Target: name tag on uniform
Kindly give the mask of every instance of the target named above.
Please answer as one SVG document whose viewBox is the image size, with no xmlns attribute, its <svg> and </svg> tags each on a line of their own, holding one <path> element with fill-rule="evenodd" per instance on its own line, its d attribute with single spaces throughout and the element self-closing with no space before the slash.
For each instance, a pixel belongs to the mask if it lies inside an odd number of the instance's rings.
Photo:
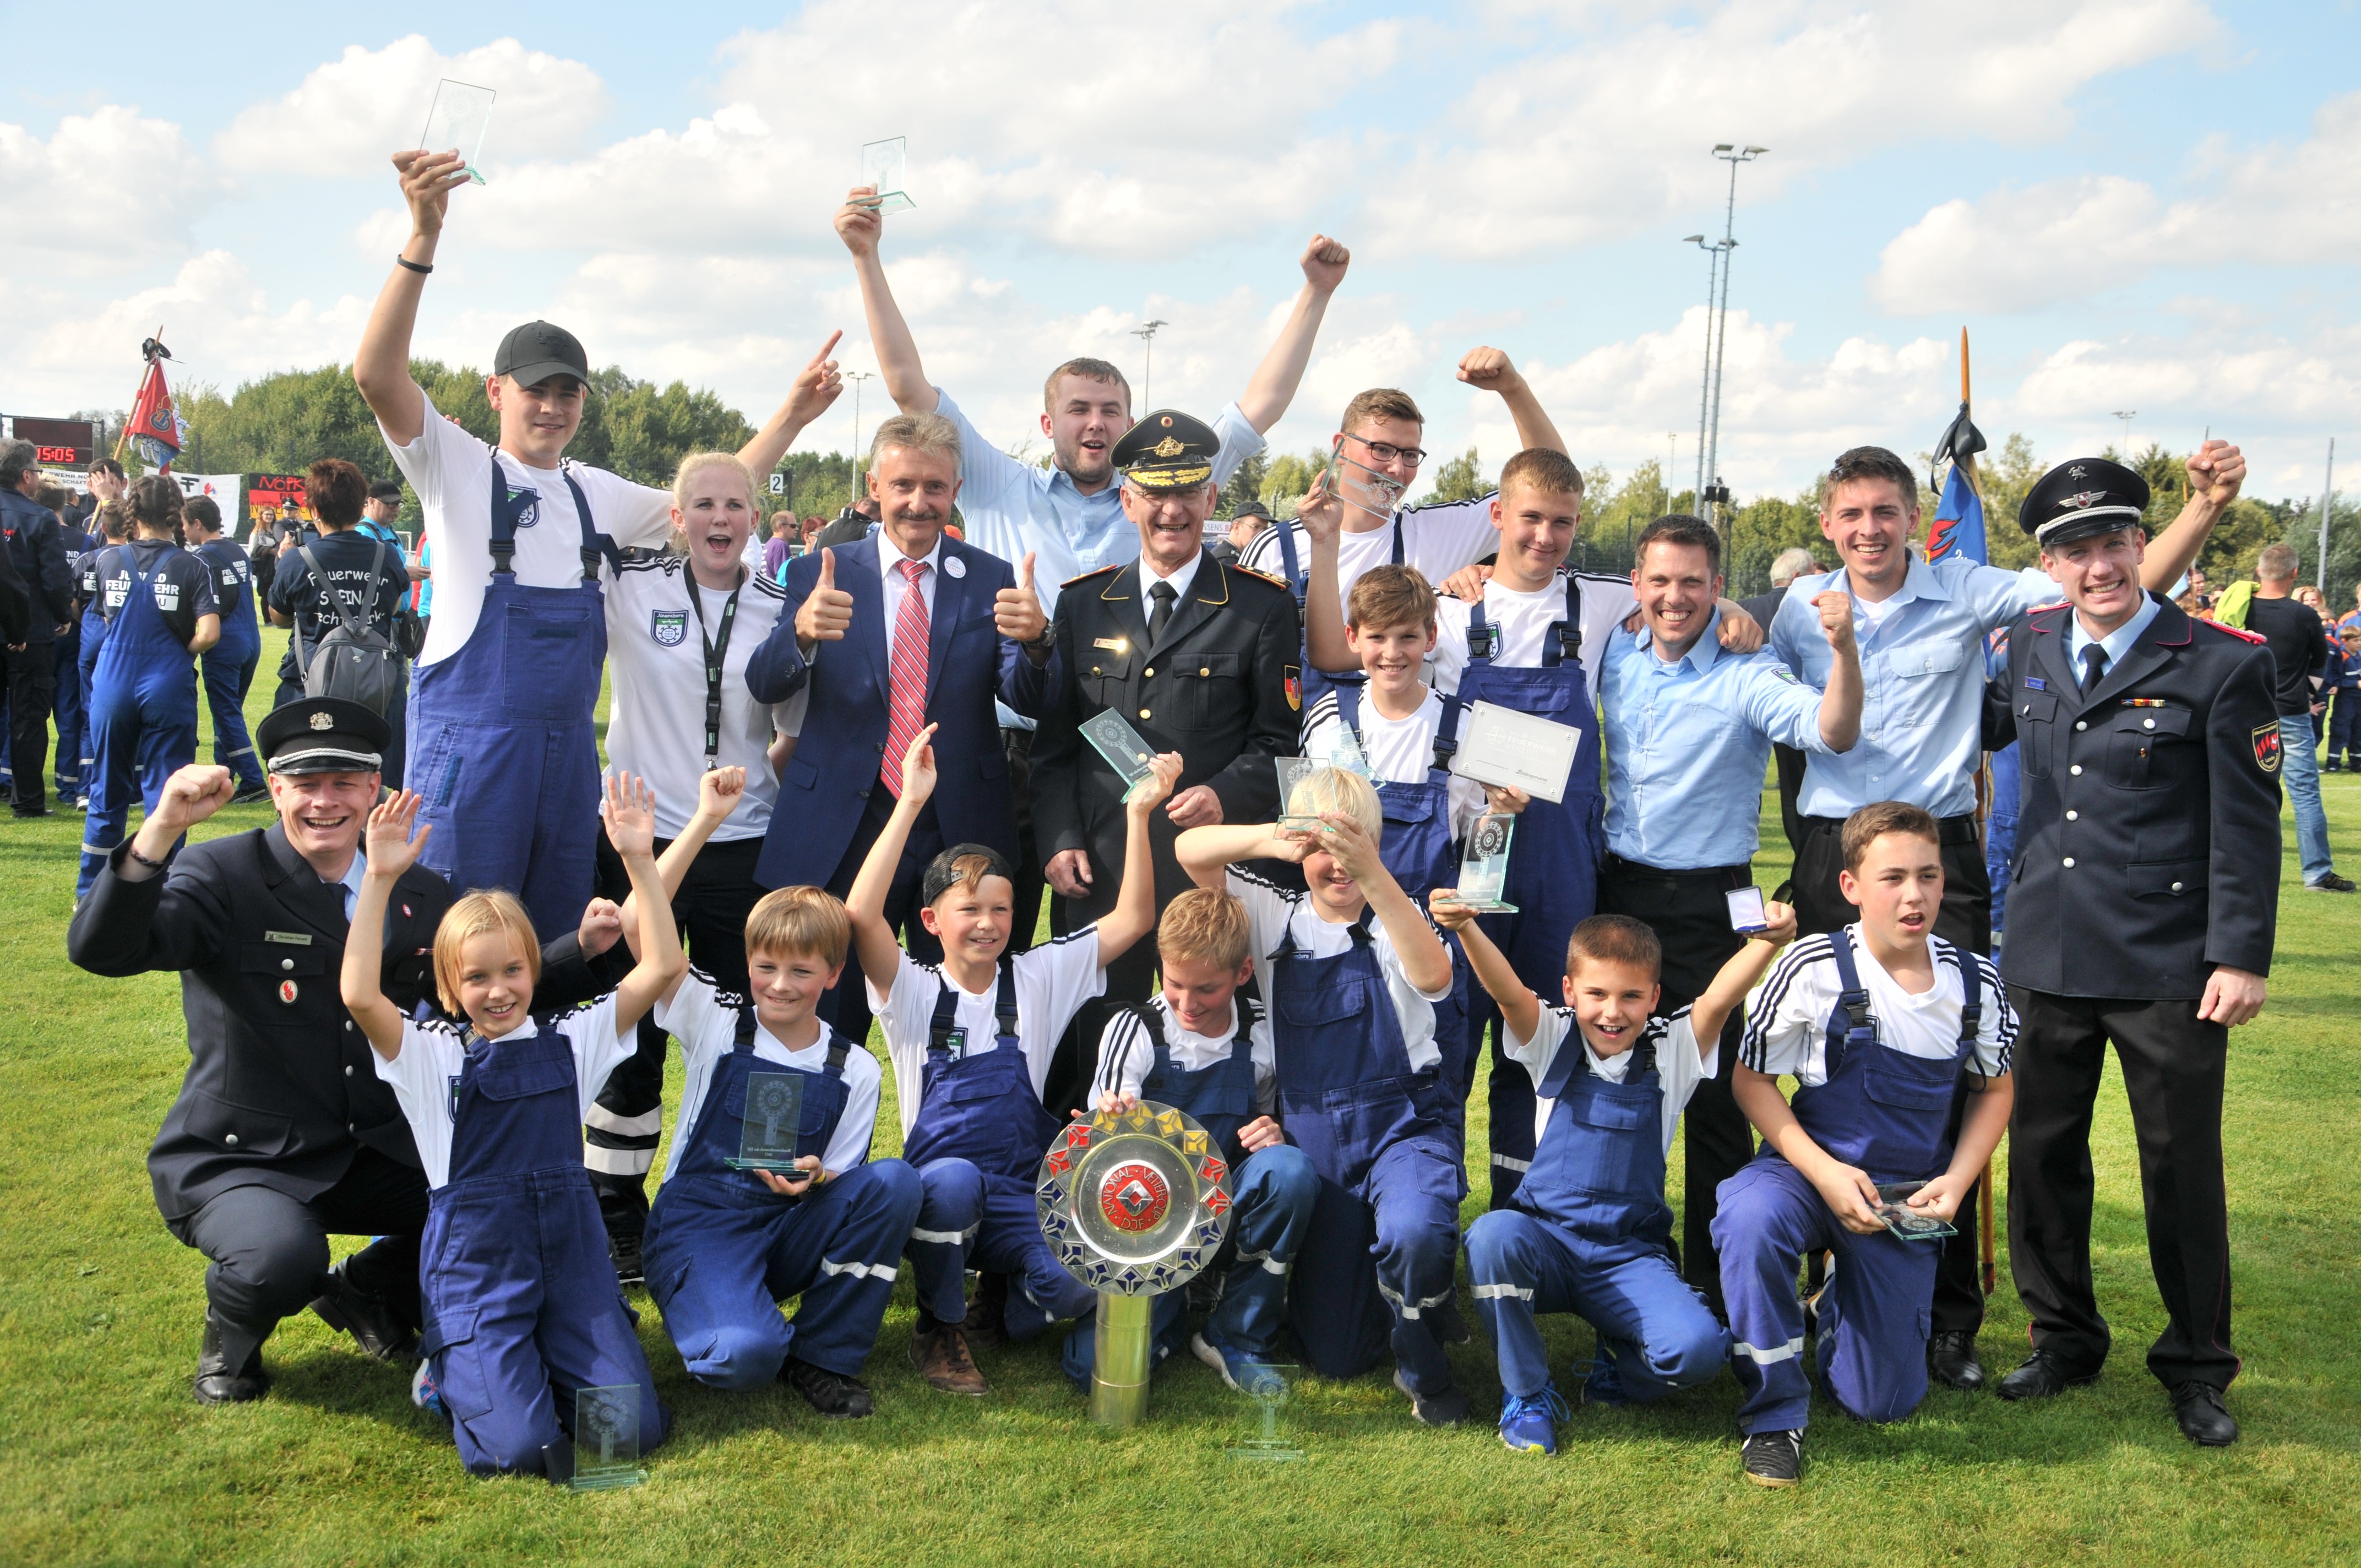
<svg viewBox="0 0 2361 1568">
<path fill-rule="evenodd" d="M 1093 647 L 1120 654 L 1127 650 L 1127 639 L 1118 638 L 1098 638 L 1093 640 Z"/>
<path fill-rule="evenodd" d="M 2026 686 L 2029 689 L 2043 691 L 2047 689 L 2046 680 L 2041 677 L 2028 675 L 2026 679 Z"/>
<path fill-rule="evenodd" d="M 301 946 L 311 946 L 313 939 L 311 935 L 270 930 L 266 930 L 263 935 L 265 942 Z"/>
</svg>

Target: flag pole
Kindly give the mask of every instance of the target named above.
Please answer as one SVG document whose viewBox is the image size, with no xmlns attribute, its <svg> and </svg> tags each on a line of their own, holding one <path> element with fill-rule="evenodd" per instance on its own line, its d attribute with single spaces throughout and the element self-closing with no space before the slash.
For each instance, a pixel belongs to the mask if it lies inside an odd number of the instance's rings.
<svg viewBox="0 0 2361 1568">
<path fill-rule="evenodd" d="M 1983 1293 L 1988 1296 L 1996 1289 L 1996 1239 L 1994 1231 L 1993 1164 L 1988 1155 L 1979 1185 L 1981 1279 Z M 1979 842 L 1983 843 L 1991 803 L 1990 762 L 1988 753 L 1981 760 L 1977 776 Z M 1970 341 L 1967 326 L 1962 325 L 1960 337 L 1960 404 L 1963 416 L 1971 409 L 1971 391 Z M 1969 486 L 1981 506 L 1983 499 L 1971 453 L 1954 459 L 1964 472 Z"/>
<path fill-rule="evenodd" d="M 131 420 L 126 416 L 122 428 L 118 433 L 118 439 L 113 455 L 118 466 L 131 428 Z M 136 409 L 140 392 L 145 389 L 148 370 L 154 361 L 152 356 L 146 353 L 143 345 L 141 379 L 139 387 L 136 389 L 132 406 Z M 163 338 L 164 325 L 160 323 L 149 342 L 160 345 Z"/>
</svg>

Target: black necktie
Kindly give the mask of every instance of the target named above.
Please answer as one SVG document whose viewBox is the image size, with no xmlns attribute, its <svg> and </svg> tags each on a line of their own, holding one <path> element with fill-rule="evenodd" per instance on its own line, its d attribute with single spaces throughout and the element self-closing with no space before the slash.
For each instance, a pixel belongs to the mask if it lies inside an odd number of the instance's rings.
<svg viewBox="0 0 2361 1568">
<path fill-rule="evenodd" d="M 1170 581 L 1159 581 L 1150 588 L 1149 595 L 1154 603 L 1148 620 L 1149 638 L 1151 646 L 1161 637 L 1171 617 L 1177 595 Z"/>
<path fill-rule="evenodd" d="M 2081 657 L 2084 667 L 2081 688 L 2083 694 L 2088 695 L 2102 682 L 2109 661 L 2105 650 L 2099 643 L 2091 643 L 2082 650 Z"/>
</svg>

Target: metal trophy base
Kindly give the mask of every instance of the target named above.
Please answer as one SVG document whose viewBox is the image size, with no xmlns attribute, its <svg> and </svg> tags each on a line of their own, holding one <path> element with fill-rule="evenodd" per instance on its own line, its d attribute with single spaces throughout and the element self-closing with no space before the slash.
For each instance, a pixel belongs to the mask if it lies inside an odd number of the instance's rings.
<svg viewBox="0 0 2361 1568">
<path fill-rule="evenodd" d="M 1153 1297 L 1100 1292 L 1093 1332 L 1094 1364 L 1090 1398 L 1090 1414 L 1094 1422 L 1120 1430 L 1137 1426 L 1147 1417 L 1151 1367 Z"/>
</svg>

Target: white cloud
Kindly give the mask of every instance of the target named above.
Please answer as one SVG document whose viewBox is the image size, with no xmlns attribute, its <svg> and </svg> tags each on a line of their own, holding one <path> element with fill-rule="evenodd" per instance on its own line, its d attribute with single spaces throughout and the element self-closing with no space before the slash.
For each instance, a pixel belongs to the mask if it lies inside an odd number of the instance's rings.
<svg viewBox="0 0 2361 1568">
<path fill-rule="evenodd" d="M 329 176 L 383 174 L 390 153 L 412 147 L 423 130 L 440 78 L 490 87 L 499 93 L 483 147 L 484 168 L 490 175 L 528 158 L 575 151 L 610 105 L 598 75 L 582 63 L 531 49 L 508 38 L 455 56 L 440 55 L 424 36 L 412 34 L 375 51 L 349 45 L 339 59 L 313 69 L 296 88 L 278 99 L 243 110 L 214 141 L 214 155 L 228 169 Z"/>
<path fill-rule="evenodd" d="M 0 124 L 0 209 L 9 215 L 0 229 L 0 256 L 68 274 L 113 273 L 183 252 L 195 223 L 222 192 L 222 181 L 193 151 L 176 124 L 144 116 L 134 107 L 109 104 L 85 115 L 66 115 L 46 142 L 16 125 Z"/>
</svg>

